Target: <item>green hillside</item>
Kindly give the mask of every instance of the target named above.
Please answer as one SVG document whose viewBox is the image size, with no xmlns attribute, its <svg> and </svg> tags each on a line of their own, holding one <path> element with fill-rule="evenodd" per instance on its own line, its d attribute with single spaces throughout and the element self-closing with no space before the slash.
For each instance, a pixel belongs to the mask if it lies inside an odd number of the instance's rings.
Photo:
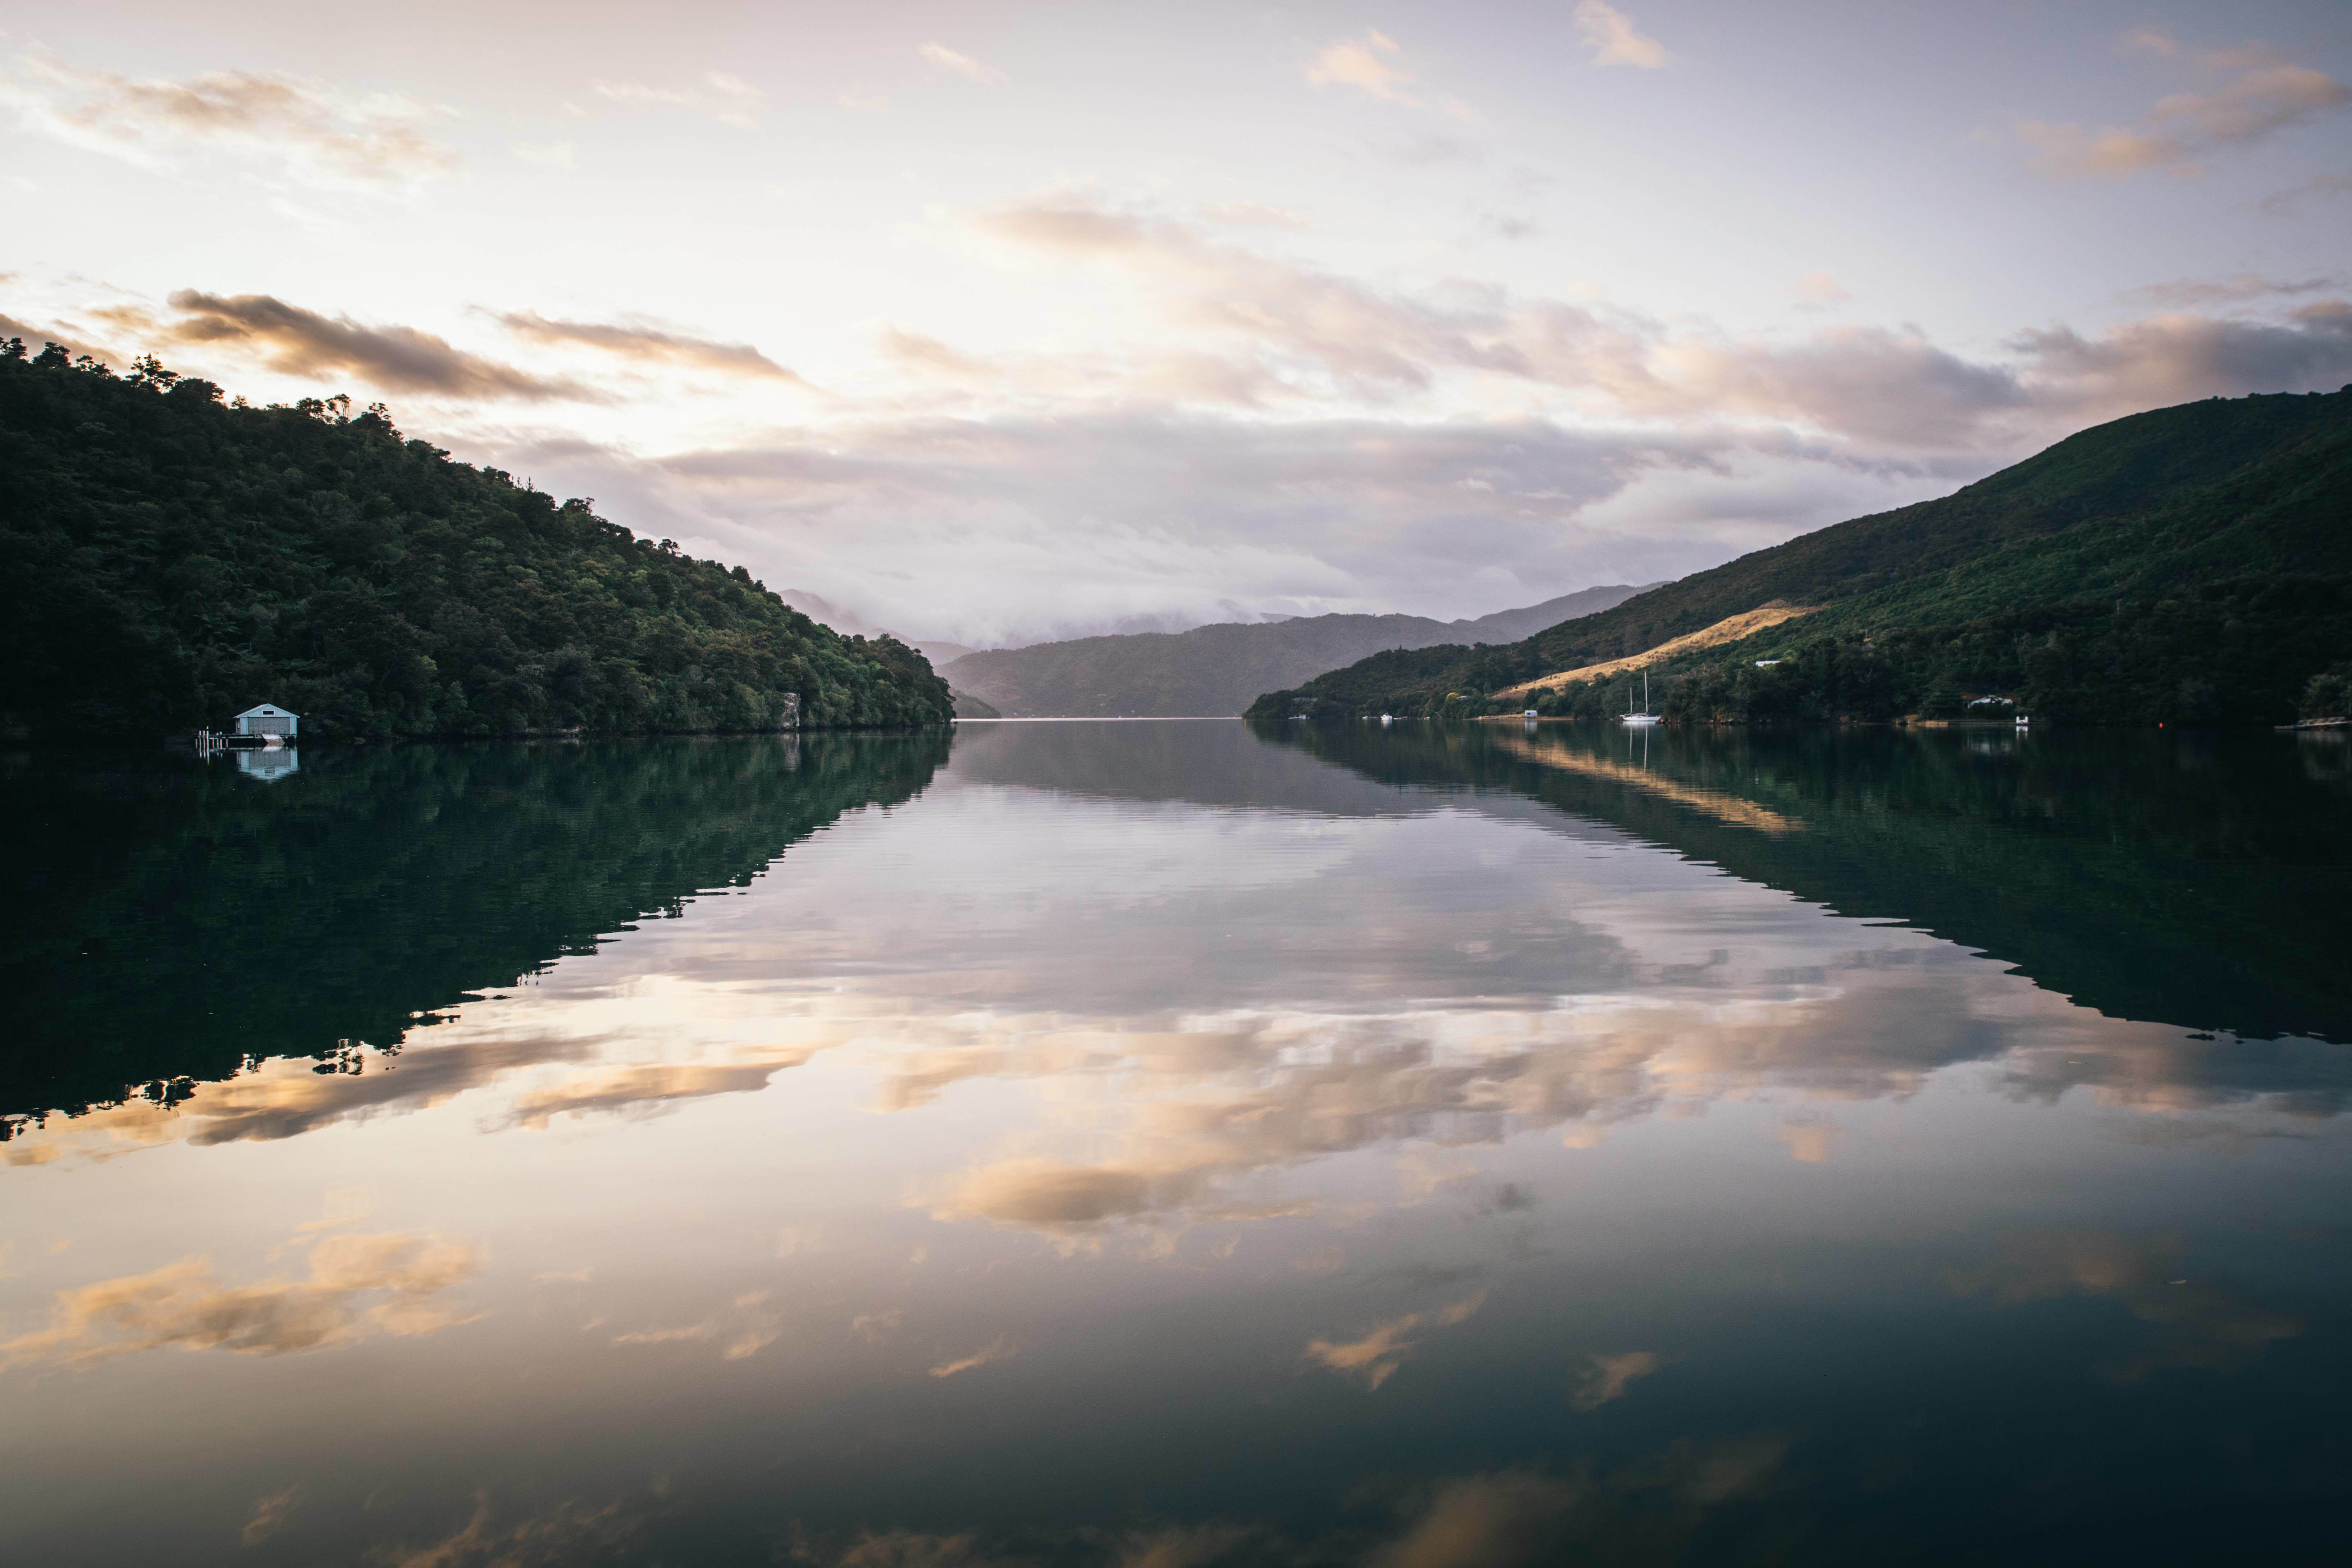
<svg viewBox="0 0 2352 1568">
<path fill-rule="evenodd" d="M 131 738 L 225 724 L 236 711 L 267 700 L 292 708 L 320 738 L 485 734 L 577 728 L 605 731 L 763 731 L 785 721 L 793 692 L 810 727 L 915 726 L 949 721 L 950 691 L 920 655 L 891 639 L 845 638 L 785 605 L 741 569 L 689 558 L 598 517 L 586 499 L 561 502 L 500 471 L 456 463 L 423 440 L 404 440 L 379 405 L 353 416 L 345 398 L 263 408 L 223 405 L 219 387 L 144 362 L 127 378 L 52 346 L 30 360 L 15 340 L 0 347 L 0 552 L 11 564 L 0 628 L 0 733 Z"/>
<path fill-rule="evenodd" d="M 1562 620 L 1609 607 L 1643 591 L 1628 584 L 1590 588 L 1536 605 L 1451 623 L 1400 614 L 1379 616 L 1338 614 L 1256 624 L 1215 624 L 1181 633 L 1113 635 L 971 653 L 941 668 L 957 690 L 983 700 L 1012 717 L 1220 716 L 1239 714 L 1262 690 L 1307 679 L 1381 649 L 1422 647 L 1439 643 L 1510 642 Z"/>
<path fill-rule="evenodd" d="M 1681 720 L 1877 719 L 1909 711 L 1950 712 L 1969 695 L 2006 695 L 2040 715 L 2074 721 L 2285 722 L 2315 679 L 2352 654 L 2352 387 L 2337 394 L 2218 399 L 2131 416 L 2080 434 L 1949 497 L 1837 525 L 1740 559 L 1501 648 L 1436 647 L 1377 657 L 1255 703 L 1253 714 L 1473 713 L 1518 707 L 1488 695 L 1513 683 L 1641 653 L 1740 613 L 1780 602 L 1821 609 L 1737 644 L 1664 659 L 1651 671 L 1655 707 Z M 1600 715 L 1624 697 L 1620 678 L 1547 694 L 1535 704 L 1548 713 Z"/>
</svg>

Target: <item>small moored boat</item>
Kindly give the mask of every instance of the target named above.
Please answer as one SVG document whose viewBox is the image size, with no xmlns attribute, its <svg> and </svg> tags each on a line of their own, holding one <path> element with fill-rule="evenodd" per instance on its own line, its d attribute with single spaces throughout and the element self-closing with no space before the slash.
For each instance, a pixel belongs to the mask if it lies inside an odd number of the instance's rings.
<svg viewBox="0 0 2352 1568">
<path fill-rule="evenodd" d="M 1645 670 L 1643 684 L 1643 701 L 1641 710 L 1637 711 L 1630 710 L 1622 716 L 1622 721 L 1630 726 L 1649 726 L 1662 722 L 1661 717 L 1649 711 L 1649 694 L 1647 678 Z M 1629 681 L 1629 710 L 1632 700 L 1631 683 Z"/>
</svg>

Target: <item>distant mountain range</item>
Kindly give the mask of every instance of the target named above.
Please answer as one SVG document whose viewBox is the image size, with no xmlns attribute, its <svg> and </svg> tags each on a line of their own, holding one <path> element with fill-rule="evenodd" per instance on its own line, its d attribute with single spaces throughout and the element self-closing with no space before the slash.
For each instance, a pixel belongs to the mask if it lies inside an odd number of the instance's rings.
<svg viewBox="0 0 2352 1568">
<path fill-rule="evenodd" d="M 2336 394 L 2215 399 L 2133 416 L 2084 432 L 1946 498 L 1838 524 L 1649 591 L 1505 647 L 1434 646 L 1378 654 L 1301 684 L 1268 686 L 1251 716 L 1473 715 L 1534 707 L 1546 715 L 1602 717 L 1624 700 L 1631 671 L 1646 669 L 1655 707 L 1675 721 L 1745 722 L 1958 716 L 1975 697 L 2069 722 L 2280 723 L 2341 699 L 2352 673 L 2352 386 Z"/>
<path fill-rule="evenodd" d="M 1451 623 L 1405 615 L 1330 615 L 1255 624 L 1216 624 L 1181 633 L 1107 636 L 969 653 L 939 668 L 951 688 L 1013 717 L 1237 716 L 1261 691 L 1302 681 L 1382 649 L 1415 649 L 1443 643 L 1512 642 L 1542 628 L 1608 609 L 1645 590 L 1636 585 L 1591 587 L 1527 607 Z M 809 599 L 788 593 L 786 598 L 822 620 Z"/>
</svg>

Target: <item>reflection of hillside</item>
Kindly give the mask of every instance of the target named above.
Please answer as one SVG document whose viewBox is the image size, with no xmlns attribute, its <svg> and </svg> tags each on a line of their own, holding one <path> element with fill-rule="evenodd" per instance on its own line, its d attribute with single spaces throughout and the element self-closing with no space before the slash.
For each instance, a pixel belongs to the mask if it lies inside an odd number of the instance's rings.
<svg viewBox="0 0 2352 1568">
<path fill-rule="evenodd" d="M 341 1046 L 395 1046 L 420 1018 L 483 988 L 508 985 L 648 914 L 674 914 L 698 889 L 746 883 L 793 843 L 863 804 L 902 802 L 923 788 L 946 753 L 946 735 L 822 736 L 562 746 L 427 747 L 306 753 L 301 773 L 263 789 L 226 769 L 161 763 L 51 763 L 18 757 L 0 778 L 10 820 L 42 823 L 44 834 L 20 847 L 0 966 L 12 1007 L 11 1047 L 0 1062 L 0 1111 L 35 1112 L 115 1100 L 130 1086 L 228 1077 L 251 1058 L 334 1055 Z"/>
<path fill-rule="evenodd" d="M 1008 784 L 1113 799 L 1189 802 L 1195 805 L 1323 811 L 1337 816 L 1381 815 L 1418 808 L 1411 798 L 1289 749 L 1261 745 L 1239 720 L 1111 722 L 1021 722 L 967 726 L 958 730 L 953 757 L 955 775 L 991 784 Z"/>
<path fill-rule="evenodd" d="M 1631 761 L 1592 756 L 1556 740 L 1544 743 L 1505 734 L 1496 737 L 1495 744 L 1507 753 L 1541 766 L 1632 789 L 1690 809 L 1728 824 L 1775 836 L 1800 831 L 1803 824 L 1786 816 L 1717 791 L 1688 787 Z"/>
<path fill-rule="evenodd" d="M 2294 1034 L 2352 1042 L 2352 974 L 2342 960 L 2348 925 L 2340 886 L 2352 858 L 2345 779 L 2312 767 L 2284 738 L 2078 733 L 1663 731 L 1642 744 L 1613 729 L 1549 728 L 1536 743 L 1488 729 L 1370 729 L 1294 726 L 1278 737 L 1385 784 L 1411 787 L 1507 789 L 1620 827 L 1849 916 L 1900 920 L 2014 964 L 2040 984 L 2106 1014 L 2266 1038 Z M 1737 819 L 1729 802 L 1803 824 L 1801 832 L 1769 833 Z"/>
</svg>

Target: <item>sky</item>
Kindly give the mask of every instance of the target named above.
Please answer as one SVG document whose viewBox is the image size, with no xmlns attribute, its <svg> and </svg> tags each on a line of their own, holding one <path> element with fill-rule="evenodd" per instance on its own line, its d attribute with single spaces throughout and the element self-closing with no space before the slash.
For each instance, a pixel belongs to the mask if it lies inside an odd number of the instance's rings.
<svg viewBox="0 0 2352 1568">
<path fill-rule="evenodd" d="M 2332 0 L 2187 6 L 1984 0 L 1963 6 L 1664 0 L 1284 5 L 1080 4 L 415 4 L 329 13 L 285 3 L 0 2 L 0 331 L 126 363 L 144 352 L 260 403 L 340 393 L 388 404 L 402 429 L 682 546 L 912 637 L 982 645 L 1339 610 L 1469 617 L 1598 584 L 1676 577 L 1826 524 L 1945 493 L 2092 424 L 2202 396 L 2337 389 L 2352 374 L 2352 12 Z"/>
</svg>

